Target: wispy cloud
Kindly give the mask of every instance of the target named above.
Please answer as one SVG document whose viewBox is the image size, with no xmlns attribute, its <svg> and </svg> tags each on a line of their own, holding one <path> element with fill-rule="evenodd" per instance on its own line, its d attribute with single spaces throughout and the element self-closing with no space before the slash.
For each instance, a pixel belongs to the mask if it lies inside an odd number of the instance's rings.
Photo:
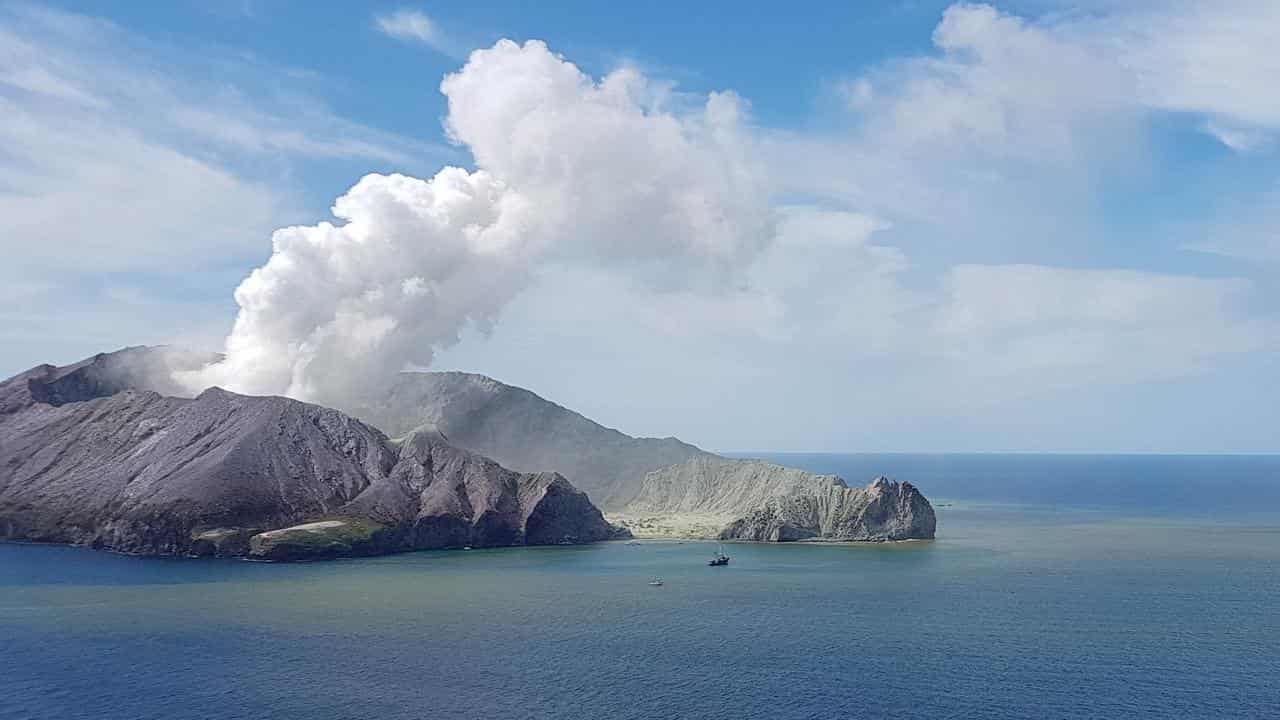
<svg viewBox="0 0 1280 720">
<path fill-rule="evenodd" d="M 459 54 L 434 20 L 419 10 L 403 8 L 391 13 L 377 15 L 374 20 L 376 28 L 387 36 L 403 41 L 425 45 L 443 54 L 457 57 Z"/>
<path fill-rule="evenodd" d="M 105 327 L 181 328 L 184 318 L 225 317 L 228 299 L 243 270 L 269 251 L 272 229 L 306 218 L 304 191 L 296 179 L 302 163 L 340 162 L 362 168 L 412 169 L 438 159 L 439 148 L 362 125 L 332 111 L 313 89 L 322 79 L 306 78 L 240 54 L 205 48 L 198 67 L 189 63 L 189 53 L 153 42 L 105 20 L 22 5 L 0 6 L 0 210 L 8 229 L 0 235 L 0 253 L 20 260 L 0 266 L 0 284 L 40 296 L 21 303 L 21 318 L 5 314 L 6 351 L 0 359 L 9 369 L 102 349 Z M 175 302 L 125 305 L 103 288 L 135 285 L 161 297 L 180 287 L 181 312 L 172 311 Z M 151 340 L 165 340 L 158 331 L 143 333 Z M 103 324 L 101 317 L 132 317 Z M 116 330 L 113 336 L 125 343 L 127 333 Z"/>
<path fill-rule="evenodd" d="M 1252 195 L 1242 200 L 1229 203 L 1218 213 L 1219 217 L 1205 226 L 1192 230 L 1193 239 L 1184 245 L 1184 249 L 1252 263 L 1259 263 L 1269 271 L 1274 269 L 1274 263 L 1280 262 L 1280 187 L 1269 191 Z"/>
</svg>

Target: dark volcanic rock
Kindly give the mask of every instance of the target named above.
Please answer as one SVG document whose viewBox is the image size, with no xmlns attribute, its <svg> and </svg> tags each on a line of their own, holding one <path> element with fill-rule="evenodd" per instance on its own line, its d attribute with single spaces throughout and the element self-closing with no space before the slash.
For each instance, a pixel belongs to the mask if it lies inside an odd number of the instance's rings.
<svg viewBox="0 0 1280 720">
<path fill-rule="evenodd" d="M 131 349 L 60 368 L 44 365 L 0 383 L 0 539 L 80 544 L 129 553 L 213 555 L 292 559 L 374 553 L 418 548 L 588 541 L 609 537 L 613 530 L 584 496 L 557 475 L 524 476 L 448 444 L 441 437 L 416 436 L 397 449 L 382 432 L 340 412 L 284 398 L 243 396 L 213 388 L 190 400 L 121 387 L 155 381 L 146 374 L 171 364 Z"/>
<path fill-rule="evenodd" d="M 0 419 L 0 517 L 6 521 L 8 538 L 91 545 L 125 552 L 179 554 L 192 550 L 193 534 L 224 527 L 273 528 L 304 518 L 334 513 L 394 466 L 395 456 L 380 432 L 338 412 L 278 397 L 256 398 L 210 389 L 194 399 L 166 398 L 152 392 L 127 391 L 107 397 L 55 406 L 38 404 Z"/>
<path fill-rule="evenodd" d="M 414 549 L 450 547 L 591 542 L 615 537 L 619 531 L 608 524 L 586 496 L 557 473 L 519 473 L 508 470 L 490 459 L 451 445 L 440 432 L 430 429 L 418 429 L 403 439 L 398 463 L 388 477 L 377 482 L 348 506 L 348 510 L 403 530 L 399 543 Z"/>
</svg>

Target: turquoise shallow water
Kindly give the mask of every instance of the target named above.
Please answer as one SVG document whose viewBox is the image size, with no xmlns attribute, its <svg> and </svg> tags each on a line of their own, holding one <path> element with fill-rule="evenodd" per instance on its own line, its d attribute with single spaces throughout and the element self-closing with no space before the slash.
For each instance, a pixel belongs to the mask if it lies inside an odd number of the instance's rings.
<svg viewBox="0 0 1280 720">
<path fill-rule="evenodd" d="M 996 504 L 946 491 L 937 541 L 873 546 L 790 546 L 734 544 L 728 568 L 705 567 L 713 545 L 657 543 L 427 553 L 304 565 L 127 558 L 72 548 L 0 545 L 0 718 L 652 718 L 1132 718 L 1280 717 L 1280 516 L 1261 502 L 1240 522 L 1229 501 L 1144 510 L 1124 497 L 1099 509 L 1069 509 L 1057 502 L 1032 502 L 1010 489 L 1021 502 Z M 1224 491 L 1249 483 L 1280 482 L 1265 458 L 1216 476 Z M 807 456 L 793 464 L 844 464 L 851 480 L 865 458 Z M 660 589 L 646 585 L 657 574 L 667 582 Z M 1114 472 L 1099 458 L 1092 473 Z"/>
</svg>

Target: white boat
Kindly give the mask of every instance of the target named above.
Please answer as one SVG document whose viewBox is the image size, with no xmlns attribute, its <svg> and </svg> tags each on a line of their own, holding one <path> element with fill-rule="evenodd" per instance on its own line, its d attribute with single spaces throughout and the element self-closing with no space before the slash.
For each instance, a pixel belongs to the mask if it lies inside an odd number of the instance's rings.
<svg viewBox="0 0 1280 720">
<path fill-rule="evenodd" d="M 716 554 L 711 561 L 707 562 L 709 566 L 724 566 L 728 564 L 730 560 L 729 556 L 726 555 L 723 549 L 723 545 L 720 545 Z"/>
<path fill-rule="evenodd" d="M 647 583 L 651 586 L 661 586 L 664 584 L 661 578 L 655 578 Z"/>
</svg>

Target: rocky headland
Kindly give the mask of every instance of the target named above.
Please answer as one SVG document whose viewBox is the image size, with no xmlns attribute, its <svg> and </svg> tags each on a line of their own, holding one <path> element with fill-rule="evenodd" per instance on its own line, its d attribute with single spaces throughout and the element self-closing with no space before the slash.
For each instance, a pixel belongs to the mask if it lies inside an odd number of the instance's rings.
<svg viewBox="0 0 1280 720">
<path fill-rule="evenodd" d="M 700 458 L 646 474 L 637 496 L 623 509 L 609 517 L 638 536 L 710 537 L 726 540 L 774 541 L 886 541 L 933 538 L 937 527 L 934 512 L 928 500 L 912 484 L 879 477 L 863 488 L 850 487 L 838 476 L 815 474 L 758 460 L 734 460 L 718 457 Z"/>
<path fill-rule="evenodd" d="M 454 445 L 436 429 L 420 429 L 395 442 L 381 431 L 339 411 L 279 397 L 249 397 L 212 387 L 194 398 L 171 397 L 147 388 L 168 375 L 153 370 L 184 362 L 196 367 L 208 357 L 150 348 L 131 348 L 63 367 L 40 366 L 0 383 L 0 540 L 66 543 L 136 554 L 232 556 L 272 560 L 292 560 L 376 554 L 419 549 L 589 542 L 620 536 L 585 495 L 556 472 L 520 473 Z"/>
</svg>

